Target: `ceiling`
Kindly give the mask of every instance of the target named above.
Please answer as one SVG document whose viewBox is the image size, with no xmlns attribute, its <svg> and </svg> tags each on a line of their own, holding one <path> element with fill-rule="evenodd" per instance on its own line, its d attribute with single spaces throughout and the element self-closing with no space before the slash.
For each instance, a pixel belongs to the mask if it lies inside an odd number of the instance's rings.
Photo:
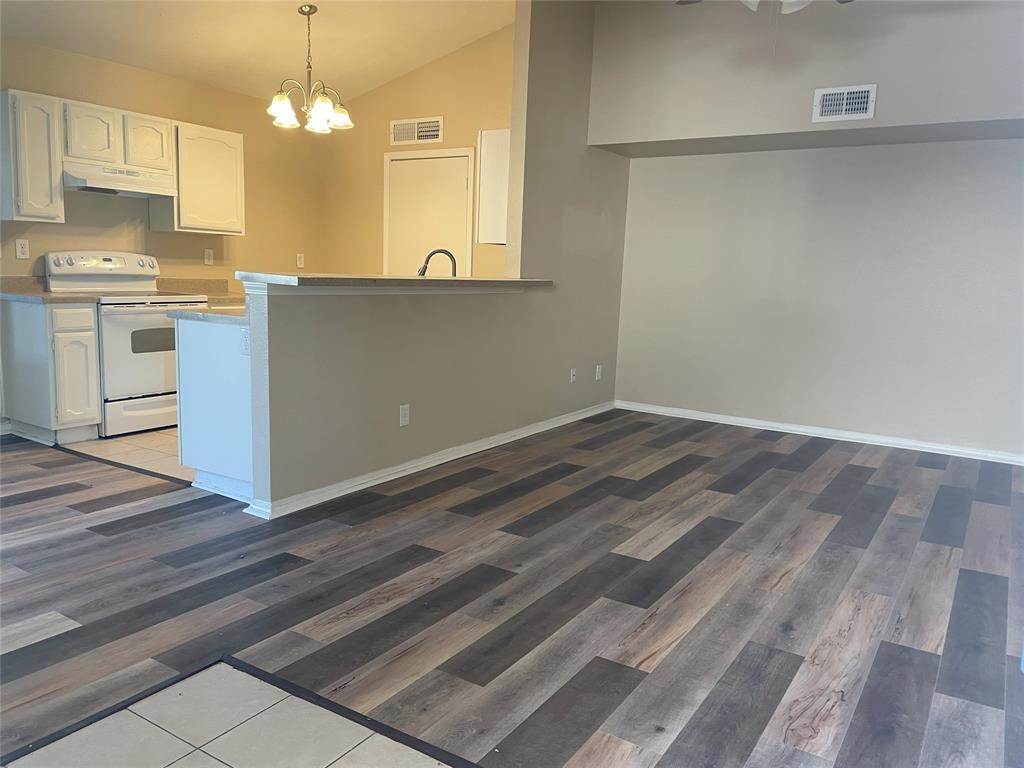
<svg viewBox="0 0 1024 768">
<path fill-rule="evenodd" d="M 0 5 L 0 29 L 4 38 L 19 39 L 189 79 L 260 98 L 271 96 L 285 76 L 304 80 L 306 41 L 305 19 L 296 12 L 299 2 L 259 1 L 188 2 L 184 0 L 136 0 L 132 2 L 101 0 L 4 0 Z M 314 75 L 351 99 L 513 22 L 515 4 L 510 0 L 392 0 L 358 1 L 322 0 L 312 22 Z"/>
</svg>

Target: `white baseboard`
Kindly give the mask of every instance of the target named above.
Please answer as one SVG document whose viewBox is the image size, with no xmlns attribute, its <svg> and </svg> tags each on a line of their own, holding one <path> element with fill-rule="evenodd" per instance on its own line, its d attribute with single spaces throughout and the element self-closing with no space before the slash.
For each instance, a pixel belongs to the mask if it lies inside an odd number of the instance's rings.
<svg viewBox="0 0 1024 768">
<path fill-rule="evenodd" d="M 252 482 L 240 480 L 196 469 L 194 473 L 192 486 L 249 504 L 252 502 Z"/>
<path fill-rule="evenodd" d="M 0 435 L 12 434 L 12 428 L 10 420 L 3 416 L 0 420 Z"/>
<path fill-rule="evenodd" d="M 541 432 L 555 428 L 612 409 L 613 403 L 609 401 L 500 434 L 450 448 L 394 466 L 371 472 L 333 484 L 281 499 L 271 500 L 252 499 L 246 511 L 264 519 L 276 518 L 377 484 L 395 479 Z"/>
<path fill-rule="evenodd" d="M 768 421 L 630 401 L 615 400 L 615 407 L 635 411 L 770 430 L 862 443 L 936 453 L 1024 466 L 1024 454 L 989 450 L 921 441 L 913 439 L 795 424 Z"/>
</svg>

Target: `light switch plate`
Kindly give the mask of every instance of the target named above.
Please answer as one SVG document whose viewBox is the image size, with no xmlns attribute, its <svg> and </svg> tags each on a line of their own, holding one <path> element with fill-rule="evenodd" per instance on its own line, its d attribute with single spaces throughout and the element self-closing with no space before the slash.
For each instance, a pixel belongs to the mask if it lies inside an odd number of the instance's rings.
<svg viewBox="0 0 1024 768">
<path fill-rule="evenodd" d="M 16 257 L 19 260 L 28 260 L 30 257 L 29 241 L 26 239 L 16 239 L 15 243 Z"/>
<path fill-rule="evenodd" d="M 399 426 L 402 427 L 408 426 L 410 421 L 410 404 L 401 404 L 400 409 Z"/>
<path fill-rule="evenodd" d="M 299 252 L 296 256 L 296 267 L 300 269 L 304 268 L 304 254 Z"/>
<path fill-rule="evenodd" d="M 206 248 L 204 251 L 204 265 L 213 265 L 214 261 L 214 251 L 210 248 Z"/>
</svg>

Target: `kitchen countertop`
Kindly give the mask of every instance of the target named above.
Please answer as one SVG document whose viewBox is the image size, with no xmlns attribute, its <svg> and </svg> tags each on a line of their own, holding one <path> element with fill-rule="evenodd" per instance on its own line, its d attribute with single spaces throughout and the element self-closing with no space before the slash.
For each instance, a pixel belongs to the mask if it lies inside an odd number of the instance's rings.
<svg viewBox="0 0 1024 768">
<path fill-rule="evenodd" d="M 249 322 L 247 310 L 243 309 L 223 308 L 211 308 L 207 310 L 169 310 L 168 317 L 178 320 L 189 320 L 223 324 L 247 326 Z"/>
<path fill-rule="evenodd" d="M 53 304 L 70 303 L 96 303 L 100 294 L 91 292 L 75 293 L 53 293 L 45 290 L 42 284 L 26 284 L 18 283 L 10 285 L 5 281 L 0 287 L 0 300 L 4 300 L 31 303 Z M 244 306 L 245 302 L 244 294 L 206 294 L 210 307 L 225 306 Z M 181 291 L 158 290 L 155 295 L 151 292 L 113 291 L 105 291 L 103 295 L 146 295 L 169 296 L 182 295 Z"/>
<path fill-rule="evenodd" d="M 353 293 L 418 293 L 443 292 L 448 293 L 499 292 L 520 291 L 526 288 L 553 286 L 553 281 L 546 279 L 514 278 L 432 277 L 419 277 L 312 273 L 308 274 L 240 272 L 235 272 L 235 278 L 247 284 L 247 292 L 254 292 L 250 286 L 262 284 L 267 286 L 266 293 L 290 293 L 292 289 L 318 289 L 322 292 Z"/>
</svg>

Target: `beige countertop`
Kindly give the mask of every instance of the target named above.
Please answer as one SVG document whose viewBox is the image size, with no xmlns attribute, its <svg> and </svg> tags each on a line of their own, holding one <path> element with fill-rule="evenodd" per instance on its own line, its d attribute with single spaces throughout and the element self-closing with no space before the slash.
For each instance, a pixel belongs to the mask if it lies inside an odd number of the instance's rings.
<svg viewBox="0 0 1024 768">
<path fill-rule="evenodd" d="M 188 320 L 224 324 L 248 326 L 248 312 L 244 309 L 230 309 L 226 308 L 220 309 L 212 307 L 206 310 L 172 310 L 167 313 L 168 317 L 178 320 Z"/>
<path fill-rule="evenodd" d="M 462 291 L 516 291 L 533 287 L 550 287 L 554 282 L 546 279 L 512 278 L 434 277 L 420 277 L 310 273 L 265 273 L 240 271 L 235 274 L 236 279 L 249 284 L 261 284 L 286 288 L 353 289 L 368 293 L 378 292 L 383 293 L 392 292 L 413 293 L 421 291 L 427 293 L 439 290 L 452 293 Z M 339 293 L 350 292 L 339 289 Z"/>
</svg>

